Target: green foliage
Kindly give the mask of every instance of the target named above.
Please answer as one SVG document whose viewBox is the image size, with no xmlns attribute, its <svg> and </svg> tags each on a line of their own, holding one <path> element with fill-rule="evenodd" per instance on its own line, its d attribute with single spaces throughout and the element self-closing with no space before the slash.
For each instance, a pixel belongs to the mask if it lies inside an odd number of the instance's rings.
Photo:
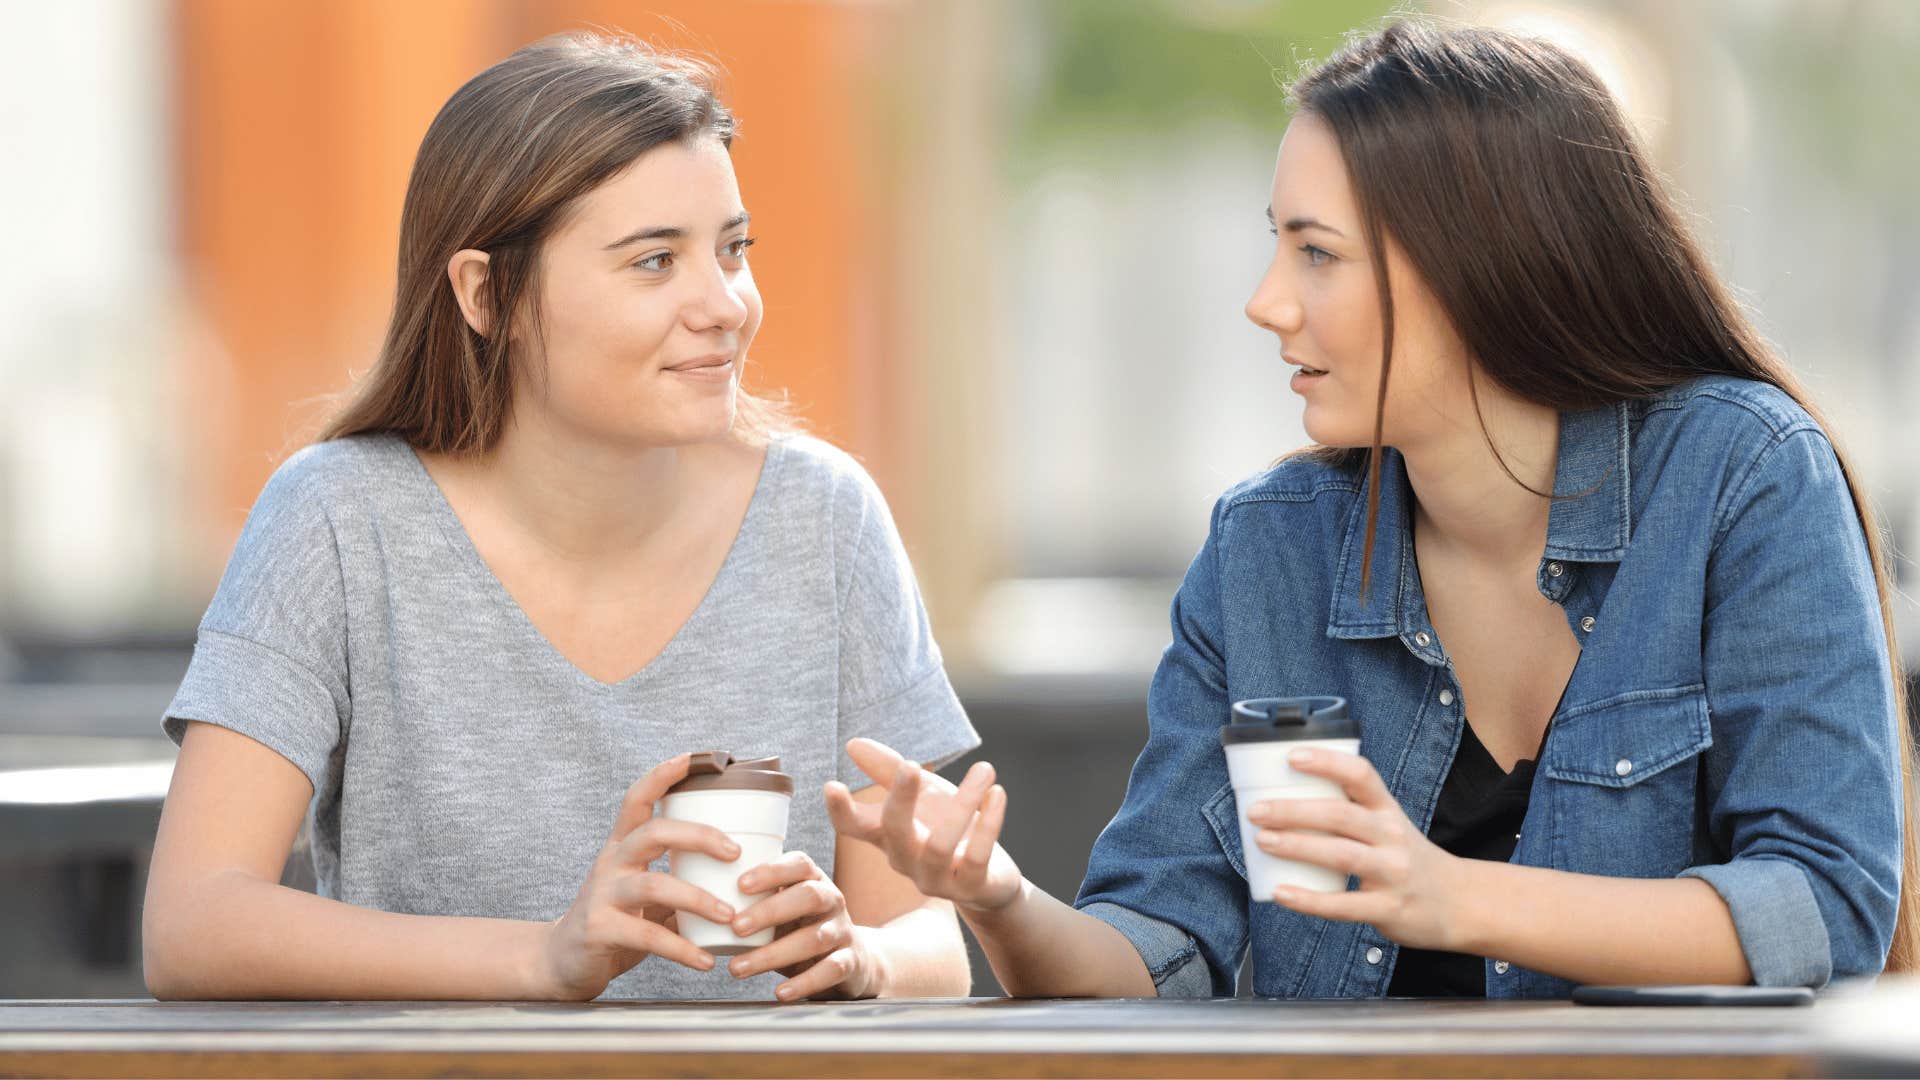
<svg viewBox="0 0 1920 1080">
<path fill-rule="evenodd" d="M 1014 103 L 1017 132 L 1030 150 L 1090 138 L 1124 137 L 1181 127 L 1234 125 L 1277 135 L 1286 120 L 1283 85 L 1304 65 L 1336 51 L 1350 31 L 1376 29 L 1396 5 L 1372 0 L 1042 0 L 1019 9 L 1025 32 L 1033 34 L 1036 85 Z"/>
</svg>

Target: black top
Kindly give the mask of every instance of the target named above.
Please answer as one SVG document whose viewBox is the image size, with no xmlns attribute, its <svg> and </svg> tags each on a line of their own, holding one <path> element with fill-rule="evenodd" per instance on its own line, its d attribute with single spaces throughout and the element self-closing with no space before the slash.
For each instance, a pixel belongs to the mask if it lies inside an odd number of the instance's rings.
<svg viewBox="0 0 1920 1080">
<path fill-rule="evenodd" d="M 1442 787 L 1428 836 L 1431 841 L 1455 856 L 1510 862 L 1529 802 L 1536 761 L 1545 744 L 1546 731 L 1533 760 L 1520 759 L 1511 773 L 1503 771 L 1468 723 L 1464 724 L 1460 745 Z M 1402 947 L 1386 994 L 1390 997 L 1485 997 L 1485 959 L 1466 954 Z"/>
</svg>

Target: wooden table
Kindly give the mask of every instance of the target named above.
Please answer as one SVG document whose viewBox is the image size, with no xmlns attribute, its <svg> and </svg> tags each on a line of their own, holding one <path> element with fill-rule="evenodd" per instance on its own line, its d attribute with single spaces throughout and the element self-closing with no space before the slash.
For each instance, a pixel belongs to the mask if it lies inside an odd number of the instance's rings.
<svg viewBox="0 0 1920 1080">
<path fill-rule="evenodd" d="M 1886 1024 L 1851 1000 L 1824 1000 L 1809 1008 L 1591 1008 L 1556 1002 L 1042 1001 L 971 1000 L 799 1004 L 163 1003 L 132 1001 L 0 1001 L 0 1076 L 753 1076 L 1272 1076 L 1810 1076 L 1825 1073 L 1911 1075 L 1920 1069 L 1920 1046 L 1864 1047 L 1831 1021 L 1842 1012 L 1878 1033 Z"/>
</svg>

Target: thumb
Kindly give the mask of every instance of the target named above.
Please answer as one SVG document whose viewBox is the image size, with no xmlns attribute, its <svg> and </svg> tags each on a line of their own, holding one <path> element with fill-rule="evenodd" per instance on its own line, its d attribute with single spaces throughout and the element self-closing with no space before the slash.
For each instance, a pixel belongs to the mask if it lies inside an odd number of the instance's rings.
<svg viewBox="0 0 1920 1080">
<path fill-rule="evenodd" d="M 854 800 L 848 787 L 838 781 L 828 781 L 824 787 L 824 798 L 830 820 L 837 833 L 872 843 L 880 834 L 880 812 L 877 806 L 863 806 Z"/>
<path fill-rule="evenodd" d="M 890 747 L 873 739 L 855 738 L 846 743 L 846 751 L 849 757 L 860 770 L 885 789 L 890 789 L 904 758 Z"/>
<path fill-rule="evenodd" d="M 665 794 L 668 789 L 687 775 L 691 755 L 683 753 L 660 764 L 630 786 L 624 797 L 609 839 L 617 844 L 635 829 L 653 819 L 655 805 Z"/>
</svg>

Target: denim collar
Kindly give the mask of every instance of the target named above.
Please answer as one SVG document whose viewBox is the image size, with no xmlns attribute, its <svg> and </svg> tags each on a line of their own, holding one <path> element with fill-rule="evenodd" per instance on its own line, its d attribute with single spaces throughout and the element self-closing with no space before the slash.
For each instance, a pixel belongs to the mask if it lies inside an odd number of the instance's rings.
<svg viewBox="0 0 1920 1080">
<path fill-rule="evenodd" d="M 1550 561 L 1617 562 L 1624 558 L 1631 537 L 1630 406 L 1626 401 L 1578 412 L 1561 413 L 1554 492 L 1568 497 L 1552 505 L 1542 563 Z M 1400 451 L 1386 446 L 1382 455 L 1371 596 L 1362 604 L 1361 567 L 1365 539 L 1366 497 L 1358 498 L 1349 512 L 1334 582 L 1328 635 L 1339 639 L 1411 635 L 1426 616 L 1411 540 L 1411 493 Z"/>
</svg>

